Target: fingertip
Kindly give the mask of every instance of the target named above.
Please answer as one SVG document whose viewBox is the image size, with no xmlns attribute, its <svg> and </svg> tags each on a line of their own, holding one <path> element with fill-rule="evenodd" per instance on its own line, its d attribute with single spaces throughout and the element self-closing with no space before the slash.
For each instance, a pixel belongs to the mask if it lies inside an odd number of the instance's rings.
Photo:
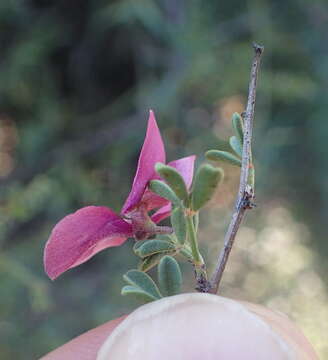
<svg viewBox="0 0 328 360">
<path fill-rule="evenodd" d="M 117 326 L 123 321 L 126 316 L 123 316 L 119 318 L 108 322 L 84 333 L 65 344 L 42 357 L 40 360 L 77 360 L 75 359 L 84 360 L 96 360 L 98 350 L 105 340 Z"/>
</svg>

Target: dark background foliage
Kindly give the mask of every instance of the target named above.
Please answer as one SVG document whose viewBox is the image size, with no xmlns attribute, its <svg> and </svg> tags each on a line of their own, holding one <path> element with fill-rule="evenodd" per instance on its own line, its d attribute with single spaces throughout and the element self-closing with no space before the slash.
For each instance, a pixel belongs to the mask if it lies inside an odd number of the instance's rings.
<svg viewBox="0 0 328 360">
<path fill-rule="evenodd" d="M 136 259 L 131 252 L 132 241 L 101 253 L 84 265 L 68 272 L 53 283 L 44 275 L 42 260 L 43 247 L 53 225 L 66 214 L 88 204 L 107 205 L 118 211 L 128 193 L 145 130 L 148 108 L 154 108 L 171 159 L 194 153 L 202 160 L 204 151 L 216 146 L 230 134 L 230 116 L 235 111 L 242 111 L 245 105 L 253 40 L 265 45 L 257 102 L 254 152 L 257 166 L 257 209 L 249 216 L 234 253 L 237 257 L 228 269 L 222 294 L 259 302 L 286 312 L 298 322 L 322 356 L 328 353 L 324 338 L 328 331 L 324 317 L 328 315 L 326 216 L 328 210 L 327 153 L 328 124 L 326 117 L 328 110 L 328 47 L 327 38 L 328 9 L 326 0 L 243 1 L 103 0 L 68 1 L 34 0 L 1 0 L 0 5 L 0 281 L 0 351 L 2 359 L 29 359 L 36 358 L 90 328 L 131 310 L 135 305 L 119 295 L 122 284 L 121 275 L 128 269 L 136 266 Z M 206 255 L 220 246 L 235 192 L 238 174 L 227 166 L 226 184 L 207 210 L 211 215 L 203 220 L 203 248 Z M 255 256 L 258 249 L 263 250 L 261 260 Z"/>
</svg>

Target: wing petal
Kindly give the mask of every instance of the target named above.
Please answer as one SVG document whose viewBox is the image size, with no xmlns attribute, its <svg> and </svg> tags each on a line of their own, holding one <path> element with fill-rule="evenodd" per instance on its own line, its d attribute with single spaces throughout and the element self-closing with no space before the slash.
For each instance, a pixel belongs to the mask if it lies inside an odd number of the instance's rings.
<svg viewBox="0 0 328 360">
<path fill-rule="evenodd" d="M 51 279 L 54 279 L 67 270 L 80 264 L 86 261 L 98 252 L 106 248 L 121 245 L 130 236 L 132 236 L 132 229 L 131 225 L 116 214 L 110 208 L 99 206 L 87 206 L 63 218 L 54 228 L 46 244 L 44 255 L 44 261 L 45 271 Z"/>
</svg>

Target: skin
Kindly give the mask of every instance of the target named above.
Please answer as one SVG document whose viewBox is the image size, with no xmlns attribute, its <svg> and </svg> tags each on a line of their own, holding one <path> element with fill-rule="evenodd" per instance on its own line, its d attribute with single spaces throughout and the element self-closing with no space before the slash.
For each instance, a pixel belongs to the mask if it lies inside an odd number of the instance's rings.
<svg viewBox="0 0 328 360">
<path fill-rule="evenodd" d="M 46 355 L 39 360 L 74 360 L 78 359 L 83 360 L 92 360 L 96 359 L 97 353 L 98 350 L 105 340 L 120 323 L 124 320 L 126 316 L 122 316 L 122 317 L 108 322 L 84 333 Z"/>
<path fill-rule="evenodd" d="M 318 359 L 311 345 L 297 327 L 285 315 L 254 304 L 224 298 L 216 295 L 191 293 L 169 297 L 141 306 L 128 316 L 111 321 L 78 337 L 42 358 L 42 360 L 72 359 L 91 360 L 110 360 L 114 359 L 127 360 L 150 360 L 154 359 L 161 360 L 190 360 L 202 358 L 204 360 L 226 359 L 233 360 L 252 360 L 256 359 L 277 360 L 314 360 Z"/>
</svg>

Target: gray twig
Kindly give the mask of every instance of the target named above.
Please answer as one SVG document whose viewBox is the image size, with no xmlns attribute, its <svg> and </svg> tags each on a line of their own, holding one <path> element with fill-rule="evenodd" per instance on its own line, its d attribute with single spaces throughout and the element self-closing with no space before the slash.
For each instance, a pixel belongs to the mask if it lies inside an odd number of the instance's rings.
<svg viewBox="0 0 328 360">
<path fill-rule="evenodd" d="M 210 293 L 217 293 L 222 276 L 238 230 L 247 209 L 251 209 L 253 207 L 252 200 L 254 197 L 254 190 L 248 183 L 249 170 L 252 165 L 251 160 L 252 152 L 251 147 L 254 113 L 258 73 L 261 57 L 264 47 L 254 43 L 253 45 L 254 51 L 254 56 L 252 64 L 250 77 L 248 98 L 247 103 L 246 110 L 243 117 L 244 121 L 244 133 L 242 159 L 242 163 L 239 189 L 234 211 L 226 234 L 224 240 L 224 245 L 219 255 L 218 261 L 210 282 Z"/>
</svg>

